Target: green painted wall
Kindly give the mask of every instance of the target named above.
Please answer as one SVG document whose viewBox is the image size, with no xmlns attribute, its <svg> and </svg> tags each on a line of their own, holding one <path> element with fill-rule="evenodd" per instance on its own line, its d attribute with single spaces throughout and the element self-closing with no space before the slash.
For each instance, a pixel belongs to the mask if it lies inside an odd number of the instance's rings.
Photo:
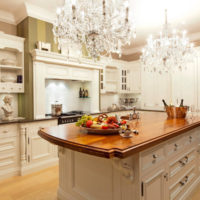
<svg viewBox="0 0 200 200">
<path fill-rule="evenodd" d="M 30 17 L 27 17 L 27 18 L 17 25 L 17 35 L 25 38 L 25 44 L 24 48 L 25 52 L 24 57 L 24 70 L 25 78 L 24 76 L 25 88 L 25 93 L 23 94 L 18 95 L 19 107 L 19 116 L 22 116 L 28 118 L 33 118 L 33 112 L 34 108 L 33 101 L 33 66 L 32 57 L 30 53 L 36 46 L 36 42 L 39 41 L 51 43 L 51 51 L 56 52 L 58 52 L 57 44 L 54 43 L 54 39 L 52 30 L 53 26 L 53 25 L 47 22 Z"/>
</svg>

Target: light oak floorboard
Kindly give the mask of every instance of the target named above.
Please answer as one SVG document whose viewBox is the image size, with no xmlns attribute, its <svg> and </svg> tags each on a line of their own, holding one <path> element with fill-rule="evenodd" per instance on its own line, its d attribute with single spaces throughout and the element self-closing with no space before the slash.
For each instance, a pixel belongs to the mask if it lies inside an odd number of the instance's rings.
<svg viewBox="0 0 200 200">
<path fill-rule="evenodd" d="M 55 166 L 38 172 L 23 176 L 17 176 L 1 181 L 0 182 L 0 200 L 57 200 L 58 176 L 58 166 Z M 191 196 L 188 200 L 200 200 L 200 184 L 194 191 Z"/>
<path fill-rule="evenodd" d="M 0 200 L 57 200 L 58 177 L 58 166 L 55 166 L 38 172 L 23 176 L 18 176 L 10 178 L 7 179 L 0 182 Z"/>
</svg>

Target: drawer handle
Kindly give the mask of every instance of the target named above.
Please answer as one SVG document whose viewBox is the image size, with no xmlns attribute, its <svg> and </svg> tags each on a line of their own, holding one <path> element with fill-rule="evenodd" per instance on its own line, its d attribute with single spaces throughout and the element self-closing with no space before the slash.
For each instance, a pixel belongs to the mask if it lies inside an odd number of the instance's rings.
<svg viewBox="0 0 200 200">
<path fill-rule="evenodd" d="M 192 136 L 189 136 L 189 141 L 191 144 L 193 137 Z"/>
<path fill-rule="evenodd" d="M 185 166 L 186 163 L 184 161 L 180 160 L 179 163 L 183 166 Z"/>
<path fill-rule="evenodd" d="M 185 184 L 185 182 L 183 181 L 181 181 L 179 182 L 181 186 L 184 186 Z"/>
<path fill-rule="evenodd" d="M 176 151 L 178 150 L 178 146 L 175 142 L 174 146 L 174 148 L 175 146 L 174 151 Z"/>
<path fill-rule="evenodd" d="M 188 156 L 185 156 L 184 158 L 185 160 L 185 164 L 188 163 Z"/>
<path fill-rule="evenodd" d="M 152 163 L 155 163 L 157 158 L 158 158 L 158 155 L 154 154 L 152 156 L 153 158 Z"/>
<path fill-rule="evenodd" d="M 4 134 L 8 133 L 8 131 L 4 130 L 6 131 L 3 131 Z"/>
<path fill-rule="evenodd" d="M 184 186 L 188 181 L 188 176 L 186 176 L 183 178 L 185 179 L 179 182 L 181 185 L 182 186 Z"/>
<path fill-rule="evenodd" d="M 185 166 L 188 162 L 188 156 L 186 156 L 181 160 L 178 162 L 183 166 Z M 183 161 L 183 159 L 184 159 L 184 160 Z"/>
</svg>

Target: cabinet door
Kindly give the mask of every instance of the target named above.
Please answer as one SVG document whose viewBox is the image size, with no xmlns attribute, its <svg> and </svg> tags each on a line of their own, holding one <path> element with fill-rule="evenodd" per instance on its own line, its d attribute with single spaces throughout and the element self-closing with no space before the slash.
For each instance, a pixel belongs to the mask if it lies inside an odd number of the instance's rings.
<svg viewBox="0 0 200 200">
<path fill-rule="evenodd" d="M 147 109 L 155 109 L 155 97 L 156 99 L 154 92 L 155 92 L 154 83 L 154 74 L 146 71 L 144 72 L 143 70 L 142 75 L 142 108 Z"/>
<path fill-rule="evenodd" d="M 159 110 L 163 110 L 164 108 L 162 101 L 162 99 L 165 99 L 167 103 L 171 103 L 169 102 L 170 92 L 170 83 L 169 74 L 160 74 L 152 72 L 144 71 L 142 71 L 142 108 L 146 109 Z"/>
<path fill-rule="evenodd" d="M 48 127 L 57 125 L 57 121 L 56 120 L 54 121 L 55 120 L 47 122 L 48 121 L 42 122 L 35 122 L 22 125 L 21 130 L 25 129 L 25 135 L 24 133 L 25 141 L 24 148 L 25 148 L 24 152 L 26 153 L 25 157 L 27 157 L 27 161 L 26 164 L 31 164 L 39 162 L 47 161 L 57 157 L 57 147 L 54 145 L 48 142 L 42 138 L 38 135 L 38 130 L 42 127 Z"/>
<path fill-rule="evenodd" d="M 172 77 L 172 103 L 176 105 L 177 103 L 179 104 L 181 99 L 184 99 L 184 105 L 189 105 L 187 106 L 195 105 L 197 100 L 197 92 L 196 79 L 195 68 L 195 64 L 194 62 L 190 62 L 187 64 L 187 68 L 182 70 L 183 71 L 177 71 L 173 72 Z"/>
<path fill-rule="evenodd" d="M 149 174 L 142 179 L 142 185 L 141 190 L 142 200 L 165 200 L 166 198 L 165 190 L 166 186 L 166 182 L 164 176 L 165 176 L 165 172 L 164 168 L 161 168 L 157 170 L 149 173 Z"/>
<path fill-rule="evenodd" d="M 29 135 L 29 139 L 28 144 L 29 142 L 29 159 L 31 163 L 40 161 L 52 157 L 53 151 L 53 145 L 42 138 L 37 134 L 39 128 L 35 127 L 36 128 L 29 127 L 28 130 Z"/>
<path fill-rule="evenodd" d="M 141 91 L 141 72 L 140 67 L 135 67 L 135 68 L 131 70 L 131 78 L 130 76 L 131 80 L 131 91 L 134 93 L 140 93 Z"/>
<path fill-rule="evenodd" d="M 120 71 L 120 92 L 123 93 L 128 93 L 128 73 L 129 73 L 127 68 L 122 68 Z"/>
</svg>

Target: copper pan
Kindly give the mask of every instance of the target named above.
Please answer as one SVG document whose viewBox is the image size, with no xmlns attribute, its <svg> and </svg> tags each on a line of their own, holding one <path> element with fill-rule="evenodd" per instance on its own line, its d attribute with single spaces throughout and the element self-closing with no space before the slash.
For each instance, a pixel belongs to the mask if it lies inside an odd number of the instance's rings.
<svg viewBox="0 0 200 200">
<path fill-rule="evenodd" d="M 176 107 L 174 106 L 166 106 L 165 109 L 167 113 L 169 119 L 170 118 L 185 118 L 189 107 L 187 106 Z"/>
</svg>

